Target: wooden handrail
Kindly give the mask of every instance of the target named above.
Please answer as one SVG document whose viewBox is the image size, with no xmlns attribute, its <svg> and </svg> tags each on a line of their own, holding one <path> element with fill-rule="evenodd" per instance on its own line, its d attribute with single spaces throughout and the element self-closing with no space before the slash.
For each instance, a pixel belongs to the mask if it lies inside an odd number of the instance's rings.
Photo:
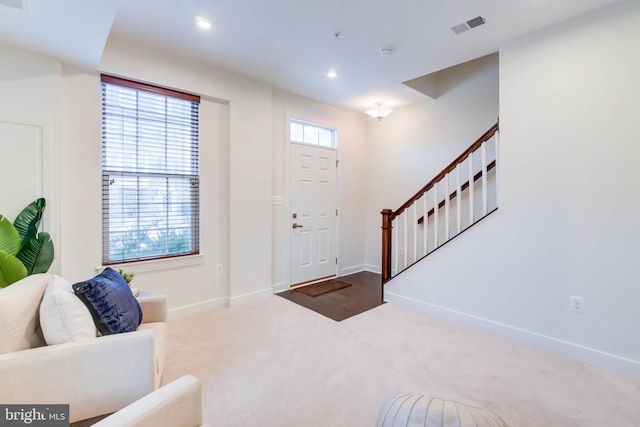
<svg viewBox="0 0 640 427">
<path fill-rule="evenodd" d="M 465 158 L 493 136 L 499 130 L 499 123 L 497 122 L 476 141 L 460 155 L 431 180 L 406 202 L 396 210 L 391 213 L 390 220 L 392 221 L 406 209 L 410 206 L 426 192 L 429 190 L 447 174 L 455 169 L 458 163 L 462 162 Z"/>
<path fill-rule="evenodd" d="M 487 165 L 487 174 L 491 170 L 496 166 L 496 161 L 494 160 Z M 474 175 L 473 182 L 477 181 L 482 178 L 483 172 L 481 171 Z M 466 181 L 466 182 L 462 184 L 460 190 L 461 192 L 467 189 L 470 185 L 470 181 Z M 454 200 L 457 196 L 457 189 L 449 195 L 449 200 Z M 446 196 L 438 205 L 438 210 L 444 207 L 446 203 Z M 427 218 L 431 217 L 435 213 L 435 209 L 433 208 L 427 212 Z M 418 219 L 417 223 L 421 225 L 424 221 L 424 215 Z"/>
</svg>

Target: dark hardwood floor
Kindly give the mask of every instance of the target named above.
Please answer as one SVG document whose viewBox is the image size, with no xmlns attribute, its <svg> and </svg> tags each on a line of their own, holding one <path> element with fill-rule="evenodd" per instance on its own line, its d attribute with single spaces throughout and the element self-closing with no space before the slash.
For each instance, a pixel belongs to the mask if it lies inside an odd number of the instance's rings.
<svg viewBox="0 0 640 427">
<path fill-rule="evenodd" d="M 340 321 L 381 305 L 382 303 L 382 292 L 381 275 L 369 272 L 360 272 L 351 275 L 339 277 L 338 280 L 352 285 L 352 286 L 314 297 L 309 296 L 294 290 L 290 290 L 279 293 L 277 295 L 332 319 L 336 321 Z"/>
</svg>

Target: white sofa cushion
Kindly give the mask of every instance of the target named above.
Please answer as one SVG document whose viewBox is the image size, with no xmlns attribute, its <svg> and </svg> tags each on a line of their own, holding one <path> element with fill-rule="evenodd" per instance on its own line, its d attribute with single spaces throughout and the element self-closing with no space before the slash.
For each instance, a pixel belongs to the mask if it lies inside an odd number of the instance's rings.
<svg viewBox="0 0 640 427">
<path fill-rule="evenodd" d="M 52 345 L 89 338 L 96 338 L 97 330 L 90 312 L 82 301 L 74 294 L 72 286 L 68 281 L 61 277 L 52 274 L 52 279 L 46 289 L 40 307 L 40 325 L 47 345 Z"/>
<path fill-rule="evenodd" d="M 164 365 L 166 344 L 168 333 L 168 326 L 166 322 L 152 322 L 150 323 L 143 323 L 138 327 L 138 331 L 151 330 L 153 333 L 154 377 L 154 384 L 156 388 L 160 386 Z"/>
<path fill-rule="evenodd" d="M 51 274 L 35 274 L 27 277 L 4 288 L 0 289 L 0 354 L 15 352 L 43 345 L 38 326 L 38 318 L 39 308 L 43 293 L 51 279 Z"/>
</svg>

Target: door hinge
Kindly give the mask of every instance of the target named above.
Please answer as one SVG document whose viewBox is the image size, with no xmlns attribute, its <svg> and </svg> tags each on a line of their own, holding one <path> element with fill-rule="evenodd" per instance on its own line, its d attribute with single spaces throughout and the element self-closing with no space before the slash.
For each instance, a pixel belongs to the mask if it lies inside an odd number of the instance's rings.
<svg viewBox="0 0 640 427">
<path fill-rule="evenodd" d="M 335 260 L 337 266 L 338 263 L 338 260 L 337 256 Z"/>
<path fill-rule="evenodd" d="M 336 160 L 336 167 L 338 167 L 340 160 Z"/>
<path fill-rule="evenodd" d="M 336 209 L 336 216 L 338 216 L 338 209 Z"/>
</svg>

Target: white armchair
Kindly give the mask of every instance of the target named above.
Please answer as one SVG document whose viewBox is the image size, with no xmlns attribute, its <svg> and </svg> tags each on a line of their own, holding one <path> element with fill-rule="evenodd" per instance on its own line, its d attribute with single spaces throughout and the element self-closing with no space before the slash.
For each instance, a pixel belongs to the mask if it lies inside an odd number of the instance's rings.
<svg viewBox="0 0 640 427">
<path fill-rule="evenodd" d="M 71 341 L 53 345 L 45 345 L 40 324 L 39 307 L 48 285 L 58 277 L 50 274 L 32 275 L 0 291 L 0 369 L 0 403 L 70 404 L 70 423 L 117 411 L 159 387 L 163 369 L 167 331 L 166 318 L 166 298 L 162 296 L 146 297 L 139 300 L 143 313 L 143 319 L 137 331 L 98 337 L 83 337 Z"/>
<path fill-rule="evenodd" d="M 200 380 L 193 376 L 186 375 L 166 385 L 97 423 L 93 427 L 205 427 L 202 423 L 202 409 L 201 386 Z"/>
</svg>

